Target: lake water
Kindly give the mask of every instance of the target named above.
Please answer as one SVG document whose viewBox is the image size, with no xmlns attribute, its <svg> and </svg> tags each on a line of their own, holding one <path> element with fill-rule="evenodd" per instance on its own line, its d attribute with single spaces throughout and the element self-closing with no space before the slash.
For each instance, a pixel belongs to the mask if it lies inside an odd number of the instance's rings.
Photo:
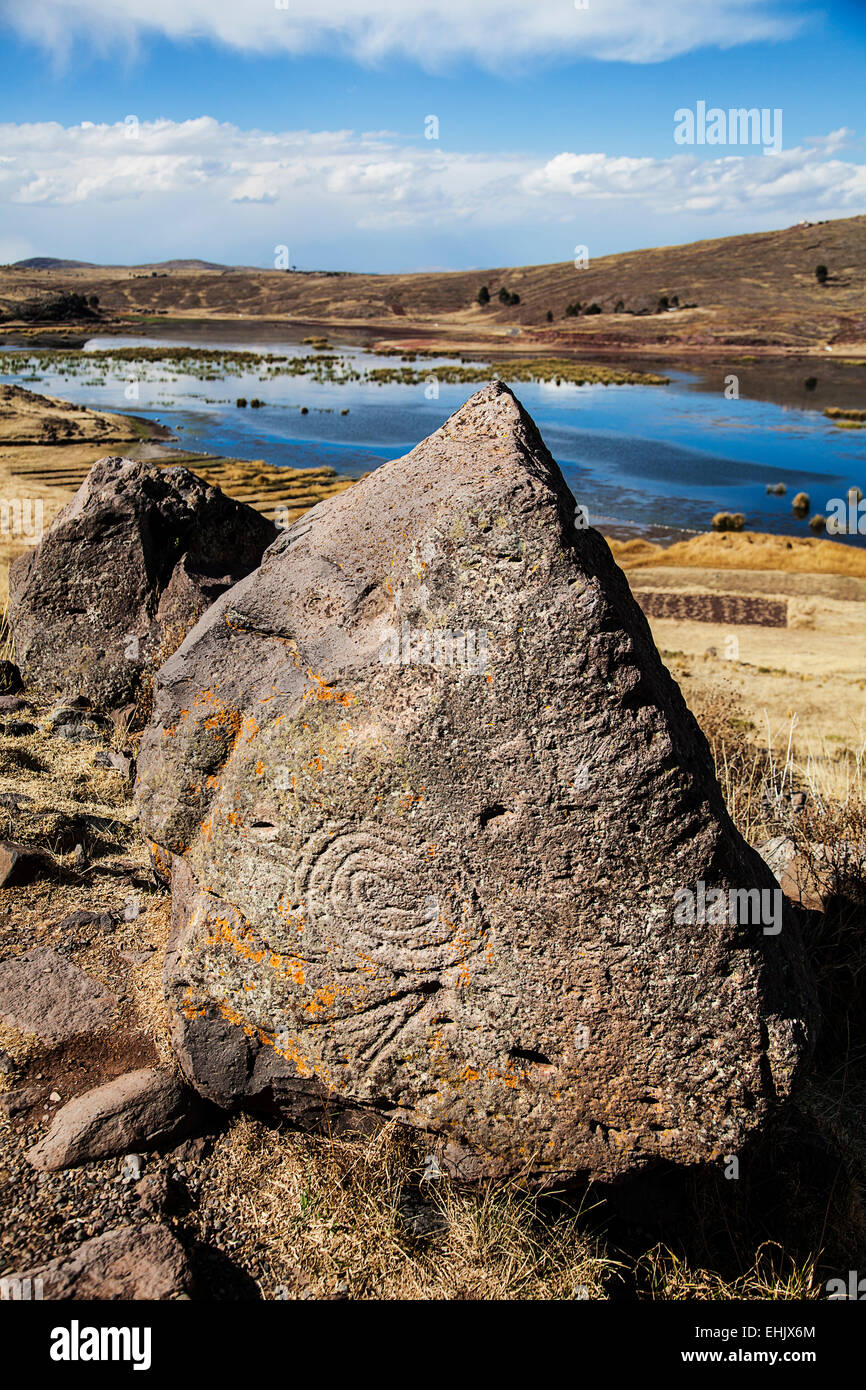
<svg viewBox="0 0 866 1390">
<path fill-rule="evenodd" d="M 827 513 L 829 500 L 858 485 L 866 496 L 866 431 L 838 430 L 820 413 L 750 399 L 726 400 L 721 379 L 717 393 L 696 388 L 696 377 L 660 367 L 672 380 L 669 386 L 583 386 L 517 382 L 514 390 L 534 419 L 578 500 L 588 508 L 591 523 L 639 530 L 657 536 L 707 529 L 716 511 L 743 511 L 749 530 L 811 535 L 808 523 L 793 518 L 790 501 L 798 490 L 810 494 L 812 512 Z M 46 369 L 29 381 L 25 370 L 0 378 L 91 406 L 152 418 L 173 429 L 185 450 L 300 467 L 327 466 L 354 477 L 404 453 L 437 427 L 478 387 L 440 384 L 433 400 L 431 386 L 350 382 L 342 384 L 240 369 L 213 382 L 179 372 L 174 364 L 95 361 L 91 371 L 85 357 L 74 376 Z M 399 357 L 380 358 L 352 347 L 335 349 L 353 369 L 400 365 Z M 87 348 L 160 345 L 159 339 L 112 338 L 92 339 Z M 288 343 L 284 348 L 270 344 L 261 351 L 301 356 L 311 349 Z M 239 396 L 263 400 L 262 408 L 237 408 Z M 786 496 L 768 496 L 766 485 L 785 483 Z M 417 360 L 414 368 L 424 371 L 438 360 Z M 864 545 L 866 537 L 852 536 L 843 543 Z"/>
</svg>

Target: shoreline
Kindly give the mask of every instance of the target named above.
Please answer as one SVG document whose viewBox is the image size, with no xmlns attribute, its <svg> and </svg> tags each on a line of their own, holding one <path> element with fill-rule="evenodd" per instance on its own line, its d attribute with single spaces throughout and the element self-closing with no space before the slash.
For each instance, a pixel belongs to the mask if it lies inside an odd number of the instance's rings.
<svg viewBox="0 0 866 1390">
<path fill-rule="evenodd" d="M 484 336 L 418 322 L 396 325 L 387 321 L 308 318 L 145 316 L 141 319 L 118 319 L 62 327 L 0 326 L 0 351 L 81 351 L 92 338 L 136 338 L 172 347 L 260 349 L 264 352 L 279 346 L 310 350 L 303 337 L 335 335 L 334 350 L 363 348 L 386 356 L 423 355 L 465 358 L 468 363 L 550 359 L 619 371 L 663 374 L 667 369 L 687 375 L 687 390 L 723 393 L 728 376 L 736 374 L 741 396 L 817 414 L 829 408 L 845 411 L 861 408 L 866 397 L 866 344 L 841 346 L 828 352 L 824 345 L 793 347 L 742 342 L 727 344 L 639 343 L 624 337 L 613 343 L 582 334 L 583 342 L 538 328 L 526 328 L 516 336 L 505 330 Z"/>
</svg>

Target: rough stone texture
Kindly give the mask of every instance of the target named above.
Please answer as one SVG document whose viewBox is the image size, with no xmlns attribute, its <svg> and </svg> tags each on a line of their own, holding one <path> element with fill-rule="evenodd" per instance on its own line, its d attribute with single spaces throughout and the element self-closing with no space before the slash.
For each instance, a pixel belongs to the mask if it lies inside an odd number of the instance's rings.
<svg viewBox="0 0 866 1390">
<path fill-rule="evenodd" d="M 192 1285 L 191 1273 L 185 1252 L 176 1237 L 163 1225 L 154 1223 L 136 1227 L 122 1227 L 91 1239 L 80 1246 L 71 1257 L 53 1260 L 24 1274 L 22 1279 L 42 1279 L 42 1296 L 47 1300 L 153 1300 L 162 1301 L 188 1296 Z"/>
<path fill-rule="evenodd" d="M 430 1130 L 446 1160 L 464 1174 L 523 1172 L 543 1181 L 584 1173 L 611 1177 L 661 1158 L 692 1164 L 738 1150 L 787 1092 L 808 1046 L 812 994 L 791 915 L 778 936 L 764 936 L 760 925 L 685 925 L 674 920 L 675 892 L 698 884 L 776 890 L 771 871 L 735 830 L 725 810 L 707 744 L 656 651 L 645 620 L 600 534 L 574 525 L 575 502 L 533 424 L 506 387 L 493 382 L 419 447 L 303 517 L 269 551 L 260 570 L 220 599 L 159 674 L 154 717 L 139 758 L 139 797 L 146 834 L 173 854 L 173 935 L 165 973 L 178 1055 L 193 1084 L 223 1105 L 272 1102 L 300 1124 L 383 1115 Z M 382 661 L 403 623 L 414 629 L 463 629 L 486 634 L 486 658 L 474 665 L 426 665 L 420 642 L 406 665 Z"/>
<path fill-rule="evenodd" d="M 201 1121 L 203 1109 L 202 1102 L 170 1069 L 149 1068 L 125 1074 L 74 1099 L 57 1111 L 46 1136 L 28 1151 L 27 1158 L 37 1168 L 51 1172 L 97 1158 L 118 1155 L 136 1147 L 149 1148 L 184 1137 Z"/>
<path fill-rule="evenodd" d="M 38 948 L 0 961 L 0 1021 L 25 1033 L 32 1033 L 44 1041 L 54 1043 L 110 1025 L 115 1019 L 119 1001 L 112 992 L 49 948 Z"/>
<path fill-rule="evenodd" d="M 27 687 L 54 695 L 84 695 L 102 707 L 120 707 L 134 699 L 139 682 L 173 651 L 216 596 L 257 566 L 263 552 L 280 532 L 254 509 L 229 498 L 182 467 L 166 469 L 120 457 L 107 457 L 96 462 L 76 494 L 55 519 L 39 546 L 18 558 L 11 566 L 9 612 L 16 652 Z"/>
<path fill-rule="evenodd" d="M 52 863 L 48 856 L 33 847 L 6 840 L 0 842 L 0 888 L 11 887 L 29 883 L 51 872 Z"/>
</svg>

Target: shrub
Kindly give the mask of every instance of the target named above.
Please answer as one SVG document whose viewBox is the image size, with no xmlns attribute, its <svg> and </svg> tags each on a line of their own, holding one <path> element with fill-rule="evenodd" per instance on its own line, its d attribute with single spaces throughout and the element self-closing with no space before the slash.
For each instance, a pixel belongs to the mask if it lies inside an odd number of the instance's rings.
<svg viewBox="0 0 866 1390">
<path fill-rule="evenodd" d="M 236 400 L 236 405 L 238 408 L 242 408 L 246 407 L 248 403 L 246 397 L 238 397 Z"/>
<path fill-rule="evenodd" d="M 819 264 L 815 269 L 815 273 L 816 279 L 819 285 L 824 285 L 828 278 L 828 270 L 827 266 L 823 264 Z"/>
<path fill-rule="evenodd" d="M 598 305 L 595 301 L 586 307 L 585 316 L 601 314 L 603 311 L 600 305 Z"/>
<path fill-rule="evenodd" d="M 546 314 L 546 320 L 548 323 L 553 322 L 553 318 L 554 318 L 552 310 L 548 310 Z"/>
<path fill-rule="evenodd" d="M 804 516 L 809 511 L 810 505 L 810 498 L 808 494 L 803 491 L 795 495 L 792 505 L 792 509 L 794 513 L 800 516 Z"/>
<path fill-rule="evenodd" d="M 715 531 L 732 531 L 739 532 L 744 530 L 746 517 L 741 513 L 720 512 L 715 514 L 712 520 L 712 526 Z"/>
<path fill-rule="evenodd" d="M 487 305 L 490 301 L 490 294 L 487 285 L 480 286 L 477 296 L 477 302 L 483 306 Z"/>
<path fill-rule="evenodd" d="M 814 391 L 816 388 L 819 380 L 813 376 L 805 378 L 803 384 L 805 389 L 808 391 Z"/>
</svg>

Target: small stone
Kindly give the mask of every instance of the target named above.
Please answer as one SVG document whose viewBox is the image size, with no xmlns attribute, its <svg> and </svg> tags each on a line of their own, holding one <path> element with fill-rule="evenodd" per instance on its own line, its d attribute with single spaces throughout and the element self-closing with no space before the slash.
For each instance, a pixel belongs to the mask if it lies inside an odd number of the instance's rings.
<svg viewBox="0 0 866 1390">
<path fill-rule="evenodd" d="M 120 920 L 119 915 L 108 912 L 97 912 L 86 909 L 82 909 L 68 914 L 54 925 L 54 929 L 68 933 L 73 933 L 88 928 L 92 928 L 98 931 L 114 931 Z"/>
<path fill-rule="evenodd" d="M 127 1152 L 133 1144 L 148 1148 L 171 1143 L 201 1123 L 205 1108 L 199 1098 L 168 1068 L 148 1068 L 120 1076 L 70 1101 L 55 1113 L 49 1132 L 25 1154 L 29 1162 L 43 1171 L 55 1171 L 97 1158 L 108 1157 Z M 137 1180 L 141 1169 L 125 1180 Z M 130 1160 L 139 1159 L 138 1154 L 129 1154 Z"/>
<path fill-rule="evenodd" d="M 12 841 L 1 841 L 0 846 L 0 887 L 8 887 L 28 884 L 52 871 L 53 863 L 43 851 Z"/>
<path fill-rule="evenodd" d="M 144 1160 L 140 1154 L 132 1153 L 124 1156 L 121 1169 L 121 1175 L 124 1182 L 137 1182 L 141 1179 Z"/>
<path fill-rule="evenodd" d="M 192 1275 L 186 1255 L 179 1241 L 164 1225 L 154 1223 L 149 1225 L 114 1229 L 85 1242 L 71 1256 L 53 1260 L 28 1272 L 22 1277 L 42 1280 L 43 1297 L 47 1300 L 170 1300 L 188 1296 L 192 1288 Z"/>
<path fill-rule="evenodd" d="M 0 1092 L 0 1108 L 9 1116 L 31 1109 L 39 1103 L 41 1093 L 38 1089 L 31 1087 L 22 1087 Z"/>
<path fill-rule="evenodd" d="M 61 1097 L 59 1093 L 55 1090 L 50 1093 L 49 1100 L 52 1102 L 56 1103 L 60 1101 Z"/>
<path fill-rule="evenodd" d="M 115 1020 L 119 1002 L 114 993 L 49 948 L 38 948 L 0 961 L 0 1020 L 24 1033 L 33 1033 L 44 1041 L 54 1043 L 110 1025 Z"/>
</svg>

